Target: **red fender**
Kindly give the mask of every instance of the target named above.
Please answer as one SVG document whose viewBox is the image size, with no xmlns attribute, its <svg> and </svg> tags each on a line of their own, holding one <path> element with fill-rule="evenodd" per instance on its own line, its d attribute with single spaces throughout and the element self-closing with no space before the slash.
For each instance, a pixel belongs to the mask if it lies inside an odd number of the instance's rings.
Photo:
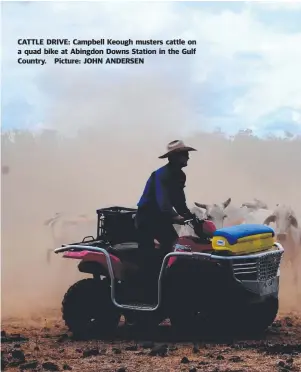
<svg viewBox="0 0 301 372">
<path fill-rule="evenodd" d="M 192 252 L 208 252 L 212 250 L 212 247 L 211 242 L 206 244 L 205 243 L 201 244 L 195 241 L 194 237 L 192 236 L 181 236 L 183 237 L 179 237 L 179 238 L 175 244 L 178 244 L 190 247 Z M 168 261 L 168 262 L 167 266 L 170 267 L 175 263 L 178 257 L 170 257 Z M 185 250 L 183 250 L 177 249 L 178 252 L 185 252 Z"/>
<path fill-rule="evenodd" d="M 96 262 L 98 263 L 108 271 L 108 269 L 105 255 L 102 253 L 93 252 L 87 251 L 80 251 L 78 252 L 66 251 L 63 256 L 64 258 L 77 259 L 81 260 L 84 262 L 90 261 L 91 262 Z M 114 276 L 118 279 L 122 279 L 123 277 L 124 266 L 118 257 L 114 256 L 115 255 L 110 254 Z"/>
</svg>

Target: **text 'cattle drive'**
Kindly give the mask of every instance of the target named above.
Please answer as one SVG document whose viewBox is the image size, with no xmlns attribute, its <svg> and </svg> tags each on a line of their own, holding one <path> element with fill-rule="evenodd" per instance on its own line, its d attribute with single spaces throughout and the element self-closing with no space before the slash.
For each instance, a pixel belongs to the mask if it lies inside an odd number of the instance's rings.
<svg viewBox="0 0 301 372">
<path fill-rule="evenodd" d="M 82 279 L 70 287 L 64 297 L 62 307 L 63 318 L 70 331 L 79 336 L 92 332 L 102 335 L 111 336 L 118 325 L 121 314 L 125 317 L 127 323 L 141 327 L 153 327 L 169 317 L 172 327 L 179 330 L 200 329 L 204 327 L 225 332 L 251 332 L 252 334 L 263 331 L 273 323 L 278 311 L 279 269 L 283 251 L 282 245 L 276 241 L 274 230 L 268 226 L 261 224 L 244 224 L 216 229 L 215 223 L 206 217 L 202 219 L 195 216 L 183 222 L 194 231 L 194 236 L 188 235 L 179 237 L 173 246 L 173 250 L 162 258 L 151 256 L 149 264 L 155 267 L 151 278 L 142 270 L 135 221 L 136 209 L 115 206 L 97 210 L 97 225 L 96 238 L 86 237 L 81 242 L 69 244 L 55 249 L 55 254 L 63 253 L 63 257 L 78 260 L 78 271 L 92 275 L 91 278 Z M 228 207 L 225 202 L 221 209 Z"/>
</svg>

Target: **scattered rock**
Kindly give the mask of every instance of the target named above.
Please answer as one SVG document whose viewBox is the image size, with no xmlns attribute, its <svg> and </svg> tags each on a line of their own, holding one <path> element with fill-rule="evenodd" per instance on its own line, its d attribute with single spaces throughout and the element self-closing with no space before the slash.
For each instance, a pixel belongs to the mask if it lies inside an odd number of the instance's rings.
<svg viewBox="0 0 301 372">
<path fill-rule="evenodd" d="M 163 345 L 158 345 L 153 347 L 149 354 L 151 356 L 160 356 L 162 357 L 167 355 L 168 347 L 166 344 L 161 344 Z"/>
<path fill-rule="evenodd" d="M 199 365 L 207 365 L 210 363 L 206 361 L 201 361 L 200 360 Z"/>
<path fill-rule="evenodd" d="M 20 348 L 22 346 L 20 344 L 16 344 L 15 343 L 14 348 Z"/>
<path fill-rule="evenodd" d="M 83 351 L 83 357 L 85 358 L 87 357 L 99 355 L 99 349 L 97 348 L 93 348 L 91 349 L 87 349 Z"/>
<path fill-rule="evenodd" d="M 34 360 L 23 364 L 19 367 L 21 371 L 30 369 L 34 369 L 37 368 L 38 364 L 38 361 Z"/>
<path fill-rule="evenodd" d="M 197 372 L 197 368 L 195 367 L 193 367 L 189 369 L 189 372 Z"/>
<path fill-rule="evenodd" d="M 116 372 L 126 372 L 126 368 L 125 367 L 121 367 L 117 369 Z"/>
<path fill-rule="evenodd" d="M 8 365 L 8 366 L 13 368 L 16 367 L 21 366 L 19 365 L 23 363 L 23 362 L 19 360 L 13 360 L 9 362 Z"/>
<path fill-rule="evenodd" d="M 68 334 L 62 334 L 58 337 L 57 342 L 60 343 L 65 341 L 69 338 Z"/>
<path fill-rule="evenodd" d="M 1 342 L 4 343 L 20 342 L 24 341 L 28 341 L 29 339 L 20 335 L 21 334 L 11 334 L 9 337 L 5 331 L 2 331 L 1 334 Z M 4 332 L 3 334 L 6 336 L 2 336 L 2 332 Z"/>
<path fill-rule="evenodd" d="M 39 351 L 40 350 L 38 346 L 35 346 L 34 349 L 34 351 Z"/>
<path fill-rule="evenodd" d="M 183 364 L 187 364 L 190 363 L 190 360 L 185 356 L 181 359 L 181 363 Z"/>
<path fill-rule="evenodd" d="M 125 350 L 128 351 L 137 351 L 138 350 L 138 346 L 136 345 L 133 345 L 125 347 Z"/>
<path fill-rule="evenodd" d="M 285 354 L 290 355 L 294 355 L 300 353 L 301 353 L 301 344 L 288 344 L 272 343 L 268 341 L 262 341 L 257 343 L 251 342 L 240 342 L 242 343 L 232 345 L 231 348 L 238 350 L 247 349 L 257 349 L 258 352 L 264 352 L 269 355 Z"/>
<path fill-rule="evenodd" d="M 237 362 L 241 362 L 244 360 L 240 357 L 238 356 L 234 356 L 230 358 L 229 361 L 237 363 Z"/>
<path fill-rule="evenodd" d="M 144 349 L 150 349 L 154 347 L 154 342 L 150 341 L 145 341 L 147 342 L 143 342 L 139 345 Z"/>
<path fill-rule="evenodd" d="M 219 355 L 215 358 L 218 360 L 224 360 L 225 359 L 223 355 Z"/>
<path fill-rule="evenodd" d="M 292 358 L 285 361 L 288 363 L 286 363 L 282 360 L 278 361 L 277 365 L 280 369 L 280 370 L 284 372 L 284 371 L 288 371 L 293 369 L 292 363 L 293 363 L 293 359 Z M 292 360 L 292 362 L 290 361 L 289 363 L 288 360 Z"/>
<path fill-rule="evenodd" d="M 273 322 L 272 327 L 277 328 L 281 328 L 282 326 L 281 321 L 279 320 L 275 320 L 277 321 Z"/>
<path fill-rule="evenodd" d="M 82 353 L 83 352 L 82 349 L 77 348 L 77 349 L 74 350 L 78 353 Z"/>
<path fill-rule="evenodd" d="M 272 328 L 267 331 L 269 334 L 276 335 L 280 335 L 282 331 L 281 330 L 280 328 Z"/>
<path fill-rule="evenodd" d="M 301 353 L 301 344 L 267 344 L 261 348 L 261 351 L 265 351 L 266 353 L 271 355 L 280 354 L 290 354 Z"/>
<path fill-rule="evenodd" d="M 194 345 L 193 348 L 192 352 L 195 354 L 199 353 L 200 352 L 199 347 L 198 345 Z"/>
<path fill-rule="evenodd" d="M 113 353 L 116 354 L 121 354 L 122 350 L 121 352 L 121 349 L 117 348 L 112 348 Z"/>
<path fill-rule="evenodd" d="M 48 371 L 59 371 L 59 368 L 55 363 L 51 362 L 45 362 L 42 364 L 42 368 Z"/>
<path fill-rule="evenodd" d="M 65 363 L 63 366 L 63 370 L 72 370 L 72 366 L 71 368 L 68 364 Z"/>
<path fill-rule="evenodd" d="M 283 372 L 289 371 L 293 369 L 293 366 L 289 364 L 286 364 L 283 369 Z"/>
<path fill-rule="evenodd" d="M 293 326 L 293 322 L 291 318 L 289 317 L 285 317 L 284 320 L 286 326 L 288 327 L 292 327 Z"/>
<path fill-rule="evenodd" d="M 13 349 L 11 352 L 12 358 L 17 360 L 21 362 L 22 363 L 26 362 L 25 361 L 25 356 L 23 351 L 19 349 Z"/>
<path fill-rule="evenodd" d="M 289 364 L 291 364 L 295 361 L 294 360 L 293 358 L 289 358 L 285 361 Z"/>
<path fill-rule="evenodd" d="M 5 360 L 1 355 L 1 369 L 2 371 L 6 368 L 7 364 L 6 358 Z"/>
</svg>

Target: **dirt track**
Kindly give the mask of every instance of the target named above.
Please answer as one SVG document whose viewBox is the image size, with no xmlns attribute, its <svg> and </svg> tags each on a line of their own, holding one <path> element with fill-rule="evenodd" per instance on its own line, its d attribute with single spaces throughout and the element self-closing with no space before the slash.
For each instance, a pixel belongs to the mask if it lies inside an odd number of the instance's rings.
<svg viewBox="0 0 301 372">
<path fill-rule="evenodd" d="M 100 340 L 82 341 L 76 341 L 72 339 L 61 321 L 59 312 L 53 311 L 31 321 L 31 325 L 24 325 L 20 319 L 8 319 L 3 322 L 2 335 L 2 360 L 6 363 L 6 371 L 18 371 L 26 369 L 38 371 L 50 370 L 97 371 L 109 372 L 116 371 L 159 371 L 199 371 L 222 372 L 265 371 L 270 372 L 301 371 L 301 319 L 292 313 L 289 317 L 281 315 L 261 340 L 250 341 L 242 340 L 228 341 L 224 344 L 203 341 L 197 347 L 191 342 L 178 342 L 171 334 L 171 330 L 168 324 L 161 325 L 155 335 L 152 342 L 134 334 L 121 323 L 118 332 L 117 336 L 113 342 L 105 342 Z"/>
</svg>

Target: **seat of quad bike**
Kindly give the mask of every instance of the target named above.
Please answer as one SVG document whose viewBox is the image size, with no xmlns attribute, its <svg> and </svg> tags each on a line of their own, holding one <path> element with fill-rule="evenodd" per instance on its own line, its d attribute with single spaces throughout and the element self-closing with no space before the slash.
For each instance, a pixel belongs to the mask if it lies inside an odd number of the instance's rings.
<svg viewBox="0 0 301 372">
<path fill-rule="evenodd" d="M 136 251 L 138 248 L 138 243 L 136 242 L 125 242 L 127 243 L 122 243 L 116 244 L 111 247 L 111 250 L 118 252 L 122 251 L 123 252 Z"/>
<path fill-rule="evenodd" d="M 125 243 L 121 243 L 113 245 L 110 247 L 109 252 L 116 256 L 117 257 L 122 261 L 136 261 L 136 260 L 138 256 L 138 243 L 136 242 L 127 242 Z"/>
<path fill-rule="evenodd" d="M 213 235 L 214 240 L 217 238 L 222 238 L 226 239 L 228 244 L 233 245 L 252 237 L 254 238 L 262 236 L 272 238 L 276 235 L 274 231 L 271 227 L 265 225 L 257 224 L 240 224 L 242 225 L 237 225 L 223 228 L 216 230 Z M 217 245 L 223 245 L 221 243 Z"/>
<path fill-rule="evenodd" d="M 128 242 L 124 243 L 121 243 L 113 245 L 109 248 L 108 252 L 113 255 L 115 256 L 122 262 L 124 270 L 126 276 L 137 271 L 140 263 L 140 257 L 138 247 L 138 243 L 136 242 Z"/>
</svg>

